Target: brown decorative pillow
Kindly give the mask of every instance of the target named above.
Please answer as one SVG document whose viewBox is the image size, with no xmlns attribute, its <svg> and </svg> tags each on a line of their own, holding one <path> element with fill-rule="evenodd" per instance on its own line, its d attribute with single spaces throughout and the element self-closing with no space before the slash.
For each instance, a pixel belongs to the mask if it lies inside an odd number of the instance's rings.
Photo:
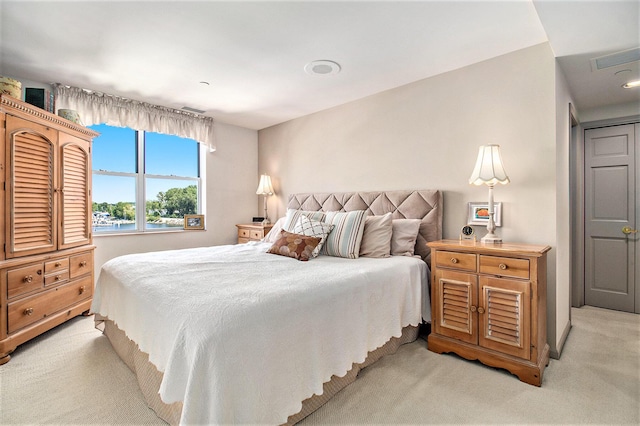
<svg viewBox="0 0 640 426">
<path fill-rule="evenodd" d="M 312 257 L 312 253 L 316 246 L 320 243 L 321 239 L 320 238 L 291 233 L 284 230 L 282 230 L 279 238 L 270 248 L 267 253 L 275 254 L 294 258 L 301 261 L 307 261 Z"/>
</svg>

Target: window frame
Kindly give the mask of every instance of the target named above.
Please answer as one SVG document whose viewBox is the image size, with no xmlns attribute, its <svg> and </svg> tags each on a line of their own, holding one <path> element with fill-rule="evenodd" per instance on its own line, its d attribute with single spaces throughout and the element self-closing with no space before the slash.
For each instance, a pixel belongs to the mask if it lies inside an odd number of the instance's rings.
<svg viewBox="0 0 640 426">
<path fill-rule="evenodd" d="M 173 175 L 168 175 L 146 174 L 145 165 L 145 157 L 146 153 L 145 138 L 145 133 L 160 133 L 133 129 L 135 133 L 135 140 L 136 144 L 135 153 L 136 158 L 135 161 L 136 172 L 121 172 L 102 170 L 97 170 L 92 168 L 92 175 L 131 177 L 135 179 L 135 228 L 122 231 L 117 229 L 106 231 L 95 232 L 92 228 L 92 236 L 137 234 L 152 233 L 181 232 L 185 231 L 183 227 L 148 228 L 146 221 L 146 179 L 158 179 L 191 181 L 197 183 L 197 214 L 204 214 L 204 191 L 203 187 L 204 183 L 203 174 L 204 154 L 203 143 L 193 139 L 197 144 L 197 177 L 189 177 Z M 93 201 L 93 188 L 92 190 L 92 203 Z M 118 126 L 113 126 L 106 124 L 112 127 L 120 127 Z M 138 207 L 143 205 L 143 209 Z"/>
</svg>

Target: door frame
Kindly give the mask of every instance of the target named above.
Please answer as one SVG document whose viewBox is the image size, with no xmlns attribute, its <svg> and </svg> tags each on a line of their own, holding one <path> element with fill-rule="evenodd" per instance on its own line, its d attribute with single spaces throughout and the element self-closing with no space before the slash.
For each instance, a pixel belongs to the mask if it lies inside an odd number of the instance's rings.
<svg viewBox="0 0 640 426">
<path fill-rule="evenodd" d="M 584 227 L 584 181 L 585 177 L 584 158 L 585 131 L 598 128 L 629 124 L 640 124 L 640 115 L 631 116 L 573 124 L 573 114 L 575 110 L 570 105 L 570 118 L 571 122 L 570 137 L 570 183 L 571 193 L 570 205 L 572 267 L 570 269 L 571 275 L 570 298 L 572 307 L 582 307 L 585 303 L 585 261 L 584 240 L 585 236 Z M 640 308 L 640 291 L 635 291 L 635 299 L 636 313 Z M 636 265 L 636 289 L 640 281 L 640 265 Z M 636 164 L 640 164 L 640 149 L 636 149 Z M 640 173 L 636 173 L 636 180 L 637 188 L 640 188 Z M 640 214 L 636 207 L 636 217 Z"/>
</svg>

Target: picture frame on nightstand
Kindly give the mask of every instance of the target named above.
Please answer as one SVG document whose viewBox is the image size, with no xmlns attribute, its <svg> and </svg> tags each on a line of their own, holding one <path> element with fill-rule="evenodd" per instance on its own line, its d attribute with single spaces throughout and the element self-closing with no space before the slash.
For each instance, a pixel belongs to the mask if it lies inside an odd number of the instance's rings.
<svg viewBox="0 0 640 426">
<path fill-rule="evenodd" d="M 487 226 L 489 220 L 489 216 L 488 212 L 489 210 L 488 203 L 484 202 L 468 202 L 468 216 L 467 221 L 468 225 L 478 225 Z M 494 222 L 497 228 L 501 226 L 501 218 L 502 202 L 494 202 Z"/>
</svg>

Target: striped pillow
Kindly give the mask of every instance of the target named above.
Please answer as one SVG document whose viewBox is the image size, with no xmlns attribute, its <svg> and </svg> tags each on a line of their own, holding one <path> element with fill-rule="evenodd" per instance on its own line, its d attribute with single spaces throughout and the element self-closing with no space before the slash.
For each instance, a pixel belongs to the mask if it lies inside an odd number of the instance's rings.
<svg viewBox="0 0 640 426">
<path fill-rule="evenodd" d="M 293 229 L 296 224 L 301 216 L 305 216 L 311 220 L 318 221 L 324 221 L 325 213 L 321 211 L 306 211 L 302 210 L 288 209 L 286 214 L 284 223 L 282 229 L 283 229 L 289 232 L 293 232 Z"/>
<path fill-rule="evenodd" d="M 354 259 L 359 257 L 360 247 L 367 213 L 363 210 L 356 210 L 348 212 L 327 212 L 324 222 L 334 225 L 334 228 L 328 236 L 322 252 L 330 256 L 349 258 Z"/>
</svg>

